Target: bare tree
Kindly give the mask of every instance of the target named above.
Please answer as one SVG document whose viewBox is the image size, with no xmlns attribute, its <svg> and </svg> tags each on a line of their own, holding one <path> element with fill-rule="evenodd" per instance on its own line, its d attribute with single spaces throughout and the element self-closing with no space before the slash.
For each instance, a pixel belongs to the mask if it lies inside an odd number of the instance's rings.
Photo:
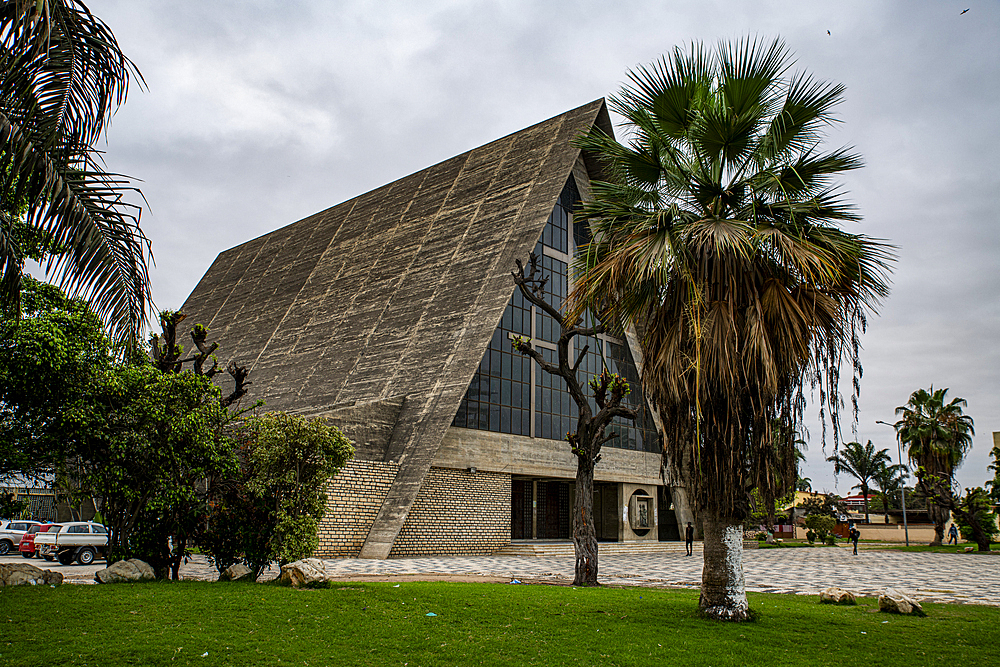
<svg viewBox="0 0 1000 667">
<path fill-rule="evenodd" d="M 519 336 L 513 340 L 513 349 L 532 358 L 545 372 L 561 377 L 578 408 L 577 431 L 567 434 L 566 438 L 577 461 L 575 496 L 573 507 L 573 539 L 575 551 L 575 576 L 573 585 L 589 586 L 598 584 L 598 547 L 593 512 L 594 468 L 601 458 L 600 452 L 604 444 L 619 435 L 615 433 L 605 434 L 606 429 L 616 416 L 636 420 L 636 411 L 620 404 L 631 389 L 625 379 L 606 370 L 592 378 L 590 384 L 598 410 L 595 416 L 578 376 L 578 371 L 590 346 L 585 345 L 571 365 L 569 351 L 570 343 L 576 336 L 589 337 L 605 332 L 605 325 L 581 326 L 582 318 L 570 319 L 544 299 L 544 289 L 547 279 L 540 275 L 537 255 L 531 252 L 527 273 L 521 261 L 517 260 L 517 269 L 511 273 L 523 297 L 551 317 L 559 324 L 561 333 L 557 343 L 558 364 L 546 362 L 541 353 Z"/>
<path fill-rule="evenodd" d="M 218 342 L 208 344 L 207 339 L 208 330 L 201 324 L 195 325 L 190 333 L 198 353 L 184 359 L 182 346 L 177 343 L 177 325 L 187 317 L 184 313 L 165 310 L 160 313 L 160 320 L 162 335 L 155 334 L 151 335 L 151 351 L 153 364 L 161 371 L 169 373 L 180 373 L 185 363 L 191 363 L 196 374 L 206 376 L 210 379 L 222 371 L 214 354 L 218 347 Z M 247 393 L 247 388 L 252 382 L 248 380 L 249 370 L 244 366 L 240 366 L 234 361 L 230 361 L 225 369 L 233 379 L 235 384 L 233 391 L 221 399 L 222 405 L 229 408 Z M 213 363 L 207 370 L 204 365 L 209 361 Z"/>
</svg>

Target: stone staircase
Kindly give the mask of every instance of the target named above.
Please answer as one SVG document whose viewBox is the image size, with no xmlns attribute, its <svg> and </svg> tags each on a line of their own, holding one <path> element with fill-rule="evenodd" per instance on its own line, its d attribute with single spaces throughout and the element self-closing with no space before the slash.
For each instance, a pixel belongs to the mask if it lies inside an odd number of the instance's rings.
<svg viewBox="0 0 1000 667">
<path fill-rule="evenodd" d="M 550 540 L 514 540 L 511 544 L 498 550 L 494 555 L 503 556 L 574 557 L 574 544 L 570 541 Z M 686 552 L 684 543 L 679 541 L 669 542 L 653 542 L 631 542 L 627 543 L 605 542 L 599 542 L 599 555 L 627 555 L 681 553 Z M 759 543 L 755 540 L 744 540 L 744 550 L 759 548 Z M 702 541 L 694 542 L 694 551 L 700 554 L 702 550 Z"/>
<path fill-rule="evenodd" d="M 494 555 L 509 556 L 574 557 L 574 544 L 570 541 L 532 541 L 514 541 L 509 545 L 497 551 Z M 634 542 L 628 543 L 602 542 L 598 546 L 600 555 L 621 555 L 654 554 L 674 552 L 685 553 L 685 546 L 683 542 Z M 700 542 L 696 542 L 695 548 L 700 550 Z"/>
</svg>

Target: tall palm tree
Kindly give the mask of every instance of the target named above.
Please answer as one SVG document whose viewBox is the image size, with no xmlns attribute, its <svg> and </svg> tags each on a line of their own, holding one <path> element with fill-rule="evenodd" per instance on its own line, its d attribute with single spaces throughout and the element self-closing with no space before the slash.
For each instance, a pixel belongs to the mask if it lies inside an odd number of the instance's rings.
<svg viewBox="0 0 1000 667">
<path fill-rule="evenodd" d="M 844 89 L 789 70 L 793 63 L 785 44 L 748 38 L 708 51 L 698 43 L 629 74 L 630 82 L 609 103 L 626 120 L 626 146 L 597 129 L 579 140 L 579 145 L 599 160 L 606 178 L 593 184 L 594 199 L 579 211 L 595 233 L 574 266 L 578 279 L 573 299 L 576 309 L 593 308 L 607 321 L 631 323 L 642 333 L 643 382 L 658 408 L 664 428 L 666 461 L 689 484 L 704 534 L 704 563 L 700 607 L 711 618 L 742 620 L 749 617 L 742 568 L 742 524 L 749 511 L 748 491 L 755 488 L 769 504 L 780 489 L 795 486 L 794 466 L 779 465 L 771 434 L 773 419 L 798 428 L 804 407 L 803 384 L 817 383 L 835 436 L 839 435 L 839 367 L 846 358 L 857 364 L 858 339 L 866 316 L 887 293 L 887 275 L 892 246 L 840 230 L 839 222 L 859 220 L 833 182 L 837 174 L 861 167 L 861 158 L 846 149 L 824 152 L 819 144 Z"/>
<path fill-rule="evenodd" d="M 918 468 L 923 468 L 927 474 L 939 477 L 945 493 L 951 493 L 951 482 L 955 469 L 960 465 L 972 443 L 972 437 L 975 433 L 973 419 L 962 411 L 967 405 L 965 399 L 956 397 L 946 404 L 947 388 L 935 390 L 932 384 L 929 390 L 920 389 L 912 393 L 906 405 L 897 407 L 896 414 L 900 418 L 894 425 L 901 442 L 907 446 L 908 456 Z M 949 508 L 938 503 L 928 502 L 928 510 L 932 521 L 935 525 L 935 536 L 931 546 L 941 545 L 944 535 L 944 526 L 950 515 Z"/>
<path fill-rule="evenodd" d="M 880 491 L 884 513 L 884 522 L 889 524 L 889 497 L 899 494 L 905 482 L 907 469 L 905 465 L 899 464 L 894 464 L 885 466 L 872 475 L 872 481 Z"/>
<path fill-rule="evenodd" d="M 0 299 L 7 310 L 16 310 L 25 255 L 20 239 L 24 230 L 46 237 L 48 245 L 60 251 L 49 255 L 44 267 L 69 294 L 86 297 L 119 342 L 138 341 L 146 324 L 150 299 L 148 273 L 149 243 L 139 227 L 140 208 L 124 199 L 129 191 L 137 192 L 125 177 L 107 172 L 95 146 L 115 110 L 124 102 L 131 77 L 142 78 L 132 62 L 122 53 L 110 29 L 79 0 L 0 0 L 0 209 Z"/>
<path fill-rule="evenodd" d="M 834 470 L 836 476 L 845 471 L 860 482 L 855 488 L 859 488 L 864 498 L 865 518 L 865 523 L 870 523 L 868 496 L 870 489 L 869 484 L 877 474 L 891 462 L 887 449 L 876 451 L 870 439 L 864 446 L 857 442 L 846 443 L 837 454 L 828 457 L 827 461 L 834 463 Z"/>
</svg>

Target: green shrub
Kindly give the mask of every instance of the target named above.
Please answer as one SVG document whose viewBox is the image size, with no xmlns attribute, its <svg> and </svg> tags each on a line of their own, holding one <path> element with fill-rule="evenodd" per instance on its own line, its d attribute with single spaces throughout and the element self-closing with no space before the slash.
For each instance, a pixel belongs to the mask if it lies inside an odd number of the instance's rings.
<svg viewBox="0 0 1000 667">
<path fill-rule="evenodd" d="M 806 527 L 815 531 L 821 541 L 825 541 L 827 535 L 836 525 L 836 520 L 833 516 L 818 514 L 813 514 L 806 517 L 805 522 Z"/>
<path fill-rule="evenodd" d="M 283 564 L 310 556 L 318 544 L 317 527 L 325 511 L 326 497 L 323 491 L 330 477 L 338 472 L 353 455 L 353 445 L 337 428 L 323 419 L 310 419 L 278 412 L 248 418 L 240 435 L 240 471 L 216 500 L 213 513 L 209 517 L 209 528 L 201 537 L 200 543 L 220 572 L 240 559 L 253 571 L 255 579 L 272 562 Z"/>
<path fill-rule="evenodd" d="M 814 531 L 810 530 L 808 530 L 806 534 L 806 538 L 809 543 L 812 544 L 815 542 L 817 535 Z"/>
</svg>

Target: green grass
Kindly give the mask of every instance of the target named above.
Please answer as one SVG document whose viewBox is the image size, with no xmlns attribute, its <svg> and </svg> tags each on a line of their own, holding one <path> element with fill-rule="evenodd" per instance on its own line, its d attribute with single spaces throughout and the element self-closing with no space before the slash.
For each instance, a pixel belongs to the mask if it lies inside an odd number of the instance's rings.
<svg viewBox="0 0 1000 667">
<path fill-rule="evenodd" d="M 967 605 L 926 604 L 927 619 L 879 614 L 873 598 L 853 607 L 820 605 L 814 596 L 750 594 L 750 602 L 759 619 L 749 624 L 725 624 L 703 620 L 696 614 L 698 591 L 627 588 L 574 589 L 570 587 L 443 583 L 355 583 L 304 591 L 268 585 L 185 582 L 101 586 L 65 585 L 56 589 L 27 587 L 0 588 L 0 664 L 13 666 L 220 665 L 408 665 L 685 665 L 832 665 L 898 666 L 904 655 L 906 665 L 967 664 L 1000 664 L 1000 649 L 996 641 L 1000 609 Z"/>
<path fill-rule="evenodd" d="M 886 544 L 884 548 L 888 550 L 894 550 L 906 552 L 929 553 L 965 553 L 964 548 L 969 547 L 979 548 L 975 543 L 965 542 L 961 543 L 957 546 L 953 545 L 945 545 L 932 547 L 925 544 L 915 545 L 911 540 L 911 546 L 908 547 L 903 545 Z M 991 543 L 990 547 L 991 551 L 1000 551 L 1000 543 Z"/>
<path fill-rule="evenodd" d="M 807 540 L 783 540 L 783 542 L 779 544 L 768 544 L 764 542 L 760 543 L 758 548 L 763 549 L 786 548 L 821 548 L 834 546 L 836 545 L 827 545 L 817 540 L 814 544 L 810 544 Z M 838 541 L 838 544 L 842 544 L 842 541 Z"/>
</svg>

